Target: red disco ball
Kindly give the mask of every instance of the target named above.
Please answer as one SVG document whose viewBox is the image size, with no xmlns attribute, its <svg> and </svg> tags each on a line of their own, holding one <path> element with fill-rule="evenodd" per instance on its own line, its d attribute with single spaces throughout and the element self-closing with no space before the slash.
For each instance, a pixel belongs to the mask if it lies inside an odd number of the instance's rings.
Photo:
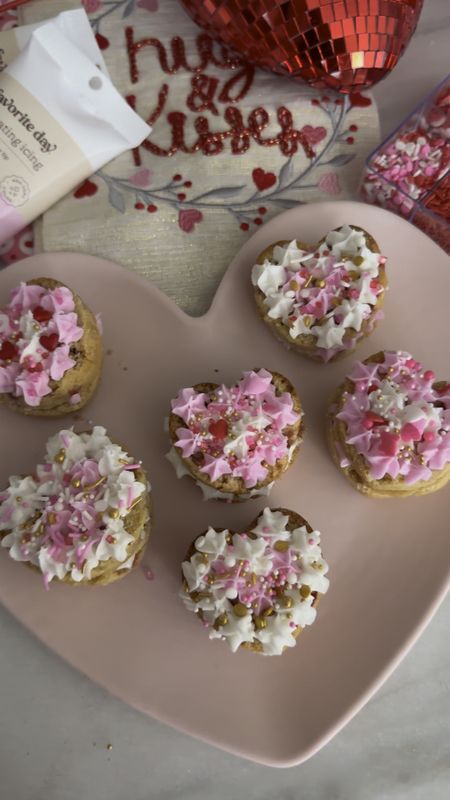
<svg viewBox="0 0 450 800">
<path fill-rule="evenodd" d="M 423 0 L 180 0 L 189 15 L 214 38 L 230 47 L 250 62 L 283 75 L 303 80 L 319 88 L 329 87 L 345 93 L 362 91 L 374 85 L 391 71 L 404 51 L 414 31 L 421 11 Z"/>
</svg>

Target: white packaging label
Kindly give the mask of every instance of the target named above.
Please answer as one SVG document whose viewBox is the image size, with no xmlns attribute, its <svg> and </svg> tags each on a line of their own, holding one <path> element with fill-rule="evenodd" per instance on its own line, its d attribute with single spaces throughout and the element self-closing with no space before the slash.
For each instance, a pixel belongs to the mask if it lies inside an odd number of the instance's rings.
<svg viewBox="0 0 450 800">
<path fill-rule="evenodd" d="M 84 9 L 75 9 L 62 12 L 51 20 L 65 36 L 87 56 L 91 62 L 100 68 L 104 73 L 108 74 L 107 68 Z M 25 47 L 34 31 L 43 25 L 48 24 L 49 20 L 46 21 L 8 29 L 0 32 L 0 71 L 6 68 Z"/>
<path fill-rule="evenodd" d="M 129 106 L 102 72 L 62 34 L 53 21 L 40 27 L 33 32 L 26 47 L 10 65 L 0 73 L 0 244 L 22 228 L 95 171 L 122 152 L 140 144 L 152 130 Z"/>
</svg>

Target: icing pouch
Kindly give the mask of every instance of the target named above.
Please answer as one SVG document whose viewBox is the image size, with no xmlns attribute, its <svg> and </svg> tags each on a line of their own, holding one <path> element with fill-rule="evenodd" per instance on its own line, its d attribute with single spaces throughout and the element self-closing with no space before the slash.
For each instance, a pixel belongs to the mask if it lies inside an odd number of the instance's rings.
<svg viewBox="0 0 450 800">
<path fill-rule="evenodd" d="M 152 130 L 130 107 L 117 91 L 109 79 L 63 32 L 54 20 L 34 29 L 23 51 L 0 72 L 0 244 L 20 230 L 96 171 L 123 152 L 139 145 Z"/>
</svg>

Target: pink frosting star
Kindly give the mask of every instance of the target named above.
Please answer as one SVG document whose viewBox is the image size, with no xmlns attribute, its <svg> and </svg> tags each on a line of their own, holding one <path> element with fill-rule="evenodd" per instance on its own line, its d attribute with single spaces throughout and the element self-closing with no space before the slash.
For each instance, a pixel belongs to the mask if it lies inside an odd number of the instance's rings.
<svg viewBox="0 0 450 800">
<path fill-rule="evenodd" d="M 171 403 L 172 412 L 182 418 L 184 422 L 188 423 L 191 417 L 200 412 L 201 413 L 206 410 L 205 401 L 208 397 L 203 393 L 198 393 L 192 388 L 185 388 L 180 391 L 178 395 Z"/>
<path fill-rule="evenodd" d="M 178 447 L 182 452 L 183 458 L 187 458 L 193 455 L 194 453 L 199 451 L 202 440 L 200 434 L 192 431 L 188 428 L 180 428 L 176 430 L 178 439 L 174 446 Z"/>
<path fill-rule="evenodd" d="M 80 340 L 83 335 L 83 329 L 77 325 L 77 314 L 69 312 L 63 315 L 57 313 L 54 317 L 54 321 L 59 337 L 59 341 L 64 344 L 70 344 Z"/>
<path fill-rule="evenodd" d="M 244 376 L 239 383 L 239 386 L 243 393 L 250 395 L 259 395 L 264 394 L 270 385 L 272 380 L 272 375 L 262 368 L 258 373 L 252 371 L 250 372 L 244 372 Z"/>
<path fill-rule="evenodd" d="M 206 453 L 204 463 L 200 469 L 200 471 L 208 475 L 211 481 L 215 481 L 224 475 L 231 472 L 229 463 L 226 459 L 218 457 L 213 457 L 207 454 Z"/>
<path fill-rule="evenodd" d="M 65 373 L 75 365 L 75 361 L 69 357 L 69 345 L 64 345 L 57 348 L 51 355 L 49 360 L 50 370 L 50 375 L 51 379 L 57 381 L 61 380 Z"/>
<path fill-rule="evenodd" d="M 45 292 L 45 288 L 35 285 L 28 285 L 23 282 L 11 292 L 10 306 L 15 309 L 16 307 L 20 307 L 20 313 L 23 313 L 33 308 L 39 304 L 40 299 Z"/>
<path fill-rule="evenodd" d="M 25 401 L 29 406 L 34 407 L 39 406 L 41 398 L 51 393 L 51 390 L 49 386 L 49 375 L 45 372 L 38 372 L 36 373 L 28 373 L 24 378 L 16 380 L 16 385 L 20 390 L 23 395 Z"/>
</svg>

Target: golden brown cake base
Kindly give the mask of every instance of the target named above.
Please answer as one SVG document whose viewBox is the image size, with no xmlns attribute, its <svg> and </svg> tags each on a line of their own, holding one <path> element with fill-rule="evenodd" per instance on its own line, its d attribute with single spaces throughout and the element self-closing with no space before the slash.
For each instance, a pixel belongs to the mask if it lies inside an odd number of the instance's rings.
<svg viewBox="0 0 450 800">
<path fill-rule="evenodd" d="M 344 421 L 337 419 L 336 415 L 342 410 L 344 392 L 352 393 L 354 388 L 353 382 L 347 378 L 342 385 L 337 388 L 332 396 L 326 424 L 328 445 L 334 461 L 340 470 L 351 484 L 360 492 L 370 497 L 377 498 L 407 497 L 432 493 L 444 487 L 450 480 L 450 463 L 440 471 L 435 471 L 432 477 L 427 481 L 419 481 L 413 484 L 405 484 L 402 477 L 393 480 L 389 475 L 377 480 L 370 478 L 368 466 L 363 456 L 358 454 L 354 447 L 346 442 L 346 435 L 347 429 Z M 366 362 L 382 363 L 384 357 L 382 351 L 368 358 Z M 350 462 L 349 466 L 341 467 L 341 461 L 343 456 Z"/>
<path fill-rule="evenodd" d="M 83 328 L 84 333 L 81 339 L 70 346 L 70 356 L 76 361 L 75 366 L 67 371 L 60 381 L 50 380 L 49 385 L 53 392 L 41 399 L 39 406 L 33 407 L 26 404 L 23 397 L 15 397 L 9 394 L 0 394 L 0 402 L 8 407 L 26 415 L 53 417 L 73 414 L 85 406 L 92 397 L 97 387 L 100 378 L 103 354 L 102 340 L 95 317 L 91 311 L 74 291 L 70 289 L 74 297 L 75 309 L 78 319 L 78 325 Z M 39 285 L 49 290 L 66 285 L 56 280 L 47 278 L 37 278 L 26 282 L 30 285 Z M 76 403 L 71 403 L 70 398 L 75 394 L 80 394 L 80 400 Z"/>
<path fill-rule="evenodd" d="M 269 317 L 265 294 L 255 285 L 253 289 L 258 315 L 269 327 L 277 338 L 287 345 L 290 349 L 308 358 L 321 363 L 331 363 L 342 359 L 353 353 L 356 347 L 373 332 L 377 324 L 377 314 L 383 308 L 385 292 L 380 293 L 369 317 L 363 321 L 361 330 L 357 332 L 352 328 L 348 329 L 343 338 L 344 345 L 358 336 L 350 348 L 338 352 L 325 362 L 322 354 L 316 344 L 316 337 L 312 334 L 302 334 L 295 338 L 290 337 L 289 329 L 282 321 Z M 289 240 L 281 240 L 268 247 L 257 257 L 256 264 L 263 264 L 266 259 L 272 261 L 274 248 L 278 246 L 285 247 L 289 244 Z M 357 226 L 349 225 L 353 229 L 365 233 L 368 248 L 373 252 L 380 253 L 379 246 L 371 235 L 363 229 Z M 310 245 L 300 240 L 296 240 L 298 248 L 312 252 L 323 243 L 327 237 L 323 237 L 316 245 Z M 379 281 L 385 290 L 388 284 L 386 272 L 383 264 L 379 271 Z"/>
<path fill-rule="evenodd" d="M 304 423 L 300 398 L 296 390 L 289 380 L 279 373 L 267 370 L 272 374 L 277 396 L 287 392 L 291 395 L 294 411 L 301 415 L 297 423 L 287 427 L 283 430 L 287 436 L 289 449 L 295 446 L 291 458 L 287 455 L 272 466 L 267 466 L 268 474 L 264 480 L 256 484 L 251 490 L 257 492 L 278 479 L 289 467 L 297 457 L 304 434 Z M 201 463 L 196 462 L 195 457 L 185 458 L 179 452 L 179 460 L 188 471 L 189 475 L 198 483 L 217 491 L 234 497 L 223 497 L 224 502 L 241 502 L 249 492 L 242 478 L 230 476 L 225 476 L 215 481 L 211 481 L 200 469 Z M 169 417 L 169 436 L 173 448 L 177 439 L 177 429 L 182 428 L 187 428 L 182 418 L 172 412 Z M 196 392 L 210 394 L 220 386 L 216 383 L 198 383 L 192 387 Z M 178 448 L 175 449 L 178 456 Z"/>
</svg>

